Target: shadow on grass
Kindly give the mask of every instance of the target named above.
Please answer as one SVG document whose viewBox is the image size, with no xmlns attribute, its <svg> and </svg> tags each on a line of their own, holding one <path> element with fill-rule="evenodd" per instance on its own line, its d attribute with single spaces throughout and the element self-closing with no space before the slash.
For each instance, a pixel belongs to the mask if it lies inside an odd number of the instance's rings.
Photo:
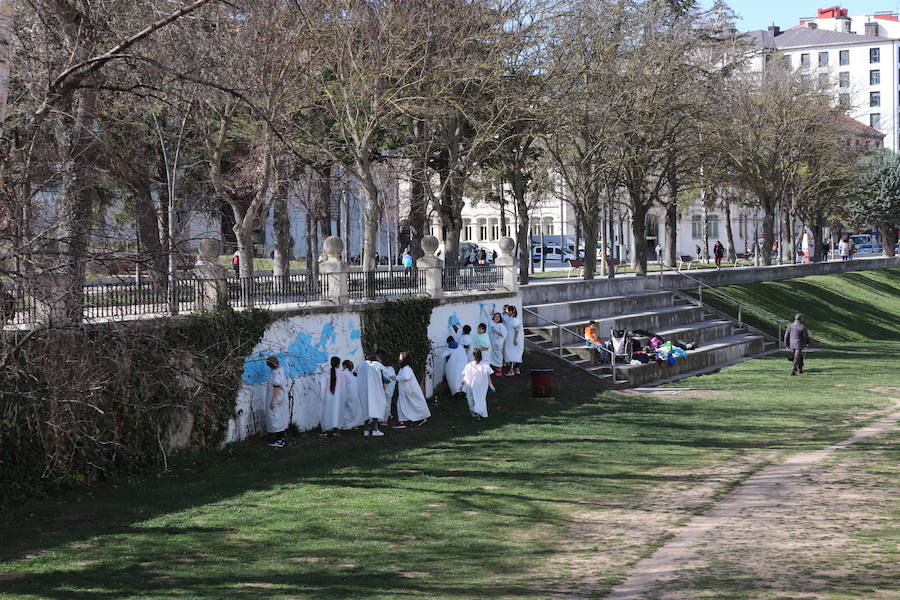
<svg viewBox="0 0 900 600">
<path fill-rule="evenodd" d="M 567 517 L 553 507 L 561 505 L 599 505 L 671 482 L 702 481 L 715 477 L 714 473 L 669 474 L 658 471 L 694 464 L 697 456 L 770 446 L 778 439 L 793 439 L 810 428 L 789 424 L 795 412 L 791 406 L 768 406 L 764 424 L 756 424 L 760 408 L 652 397 L 624 397 L 598 392 L 595 379 L 543 356 L 529 356 L 529 367 L 554 367 L 563 402 L 548 404 L 529 400 L 526 378 L 504 379 L 502 393 L 490 399 L 491 419 L 472 423 L 463 401 L 443 401 L 425 429 L 390 433 L 382 439 L 364 438 L 358 433 L 324 441 L 311 433 L 289 439 L 290 446 L 280 452 L 254 440 L 230 446 L 220 453 L 187 454 L 175 459 L 175 470 L 161 478 L 101 486 L 11 508 L 0 522 L 1 562 L 29 558 L 29 572 L 7 582 L 0 578 L 0 593 L 47 598 L 116 598 L 124 596 L 218 598 L 236 593 L 270 598 L 285 594 L 322 598 L 387 597 L 547 597 L 543 591 L 495 583 L 496 576 L 541 562 L 550 542 L 515 540 L 516 533 L 529 527 L 567 526 Z M 370 512 L 348 504 L 354 512 L 339 524 L 300 516 L 316 510 L 314 495 L 301 496 L 308 505 L 267 508 L 265 496 L 296 485 L 322 492 L 322 500 L 389 493 L 401 500 L 439 495 L 449 511 L 471 513 L 470 521 L 486 514 L 493 520 L 467 528 L 438 514 L 442 507 L 386 517 L 392 507 L 382 499 Z M 271 521 L 262 537 L 246 536 L 246 523 L 264 512 Z M 221 516 L 232 527 L 200 523 Z M 856 358 L 876 356 L 878 352 L 854 352 Z M 768 360 L 762 360 L 760 372 L 772 372 Z M 198 524 L 194 526 L 166 526 L 167 521 Z M 81 554 L 100 561 L 71 561 Z M 48 568 L 32 568 L 32 563 L 46 560 Z M 312 553 L 317 562 L 304 562 L 302 555 Z M 403 535 L 412 532 L 420 538 L 411 543 Z M 511 524 L 508 530 L 498 529 L 497 520 Z M 360 555 L 348 562 L 348 549 Z"/>
</svg>

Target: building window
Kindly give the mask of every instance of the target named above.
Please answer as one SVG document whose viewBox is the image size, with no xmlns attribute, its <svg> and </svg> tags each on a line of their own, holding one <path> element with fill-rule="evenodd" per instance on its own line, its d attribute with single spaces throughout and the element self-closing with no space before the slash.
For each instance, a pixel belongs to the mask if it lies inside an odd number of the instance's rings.
<svg viewBox="0 0 900 600">
<path fill-rule="evenodd" d="M 539 236 L 541 233 L 541 221 L 538 219 L 531 219 L 530 225 L 531 235 L 535 236 Z"/>
<path fill-rule="evenodd" d="M 692 239 L 702 239 L 702 215 L 692 215 Z"/>
<path fill-rule="evenodd" d="M 496 240 L 500 238 L 500 231 L 499 220 L 493 217 L 490 221 L 491 240 Z"/>
<path fill-rule="evenodd" d="M 880 92 L 870 92 L 870 107 L 880 107 L 881 103 Z"/>
<path fill-rule="evenodd" d="M 488 232 L 487 219 L 481 217 L 478 221 L 478 235 L 479 233 L 478 241 L 484 241 L 488 239 Z"/>
<path fill-rule="evenodd" d="M 800 63 L 802 67 L 808 67 L 810 63 L 810 55 L 807 53 L 802 53 L 800 56 Z"/>
<path fill-rule="evenodd" d="M 846 109 L 850 106 L 850 93 L 840 93 L 839 96 L 839 103 L 842 107 Z"/>
<path fill-rule="evenodd" d="M 820 87 L 825 87 L 829 85 L 829 73 L 825 72 L 823 72 L 818 74 L 818 80 Z"/>
<path fill-rule="evenodd" d="M 880 70 L 870 70 L 870 85 L 880 85 Z"/>
<path fill-rule="evenodd" d="M 468 241 L 473 239 L 473 230 L 472 225 L 470 219 L 464 219 L 463 224 L 463 241 Z"/>
<path fill-rule="evenodd" d="M 881 113 L 870 113 L 870 125 L 872 128 L 879 129 L 881 128 Z"/>
<path fill-rule="evenodd" d="M 545 235 L 554 235 L 553 228 L 553 217 L 543 217 L 543 231 Z"/>
<path fill-rule="evenodd" d="M 839 66 L 845 66 L 849 65 L 849 50 L 840 50 L 839 53 Z"/>
<path fill-rule="evenodd" d="M 827 67 L 829 63 L 829 54 L 826 50 L 826 52 L 818 52 L 818 67 Z"/>
<path fill-rule="evenodd" d="M 849 88 L 850 82 L 849 72 L 839 72 L 839 88 Z"/>
<path fill-rule="evenodd" d="M 792 68 L 792 62 L 791 55 L 785 55 L 782 57 L 784 69 L 785 68 L 789 70 Z M 767 62 L 772 58 L 768 55 L 766 57 Z"/>
<path fill-rule="evenodd" d="M 873 64 L 880 63 L 880 48 L 870 48 L 869 53 L 870 63 Z"/>
<path fill-rule="evenodd" d="M 707 232 L 709 237 L 714 238 L 718 237 L 719 233 L 718 226 L 718 215 L 708 215 L 707 220 Z"/>
</svg>

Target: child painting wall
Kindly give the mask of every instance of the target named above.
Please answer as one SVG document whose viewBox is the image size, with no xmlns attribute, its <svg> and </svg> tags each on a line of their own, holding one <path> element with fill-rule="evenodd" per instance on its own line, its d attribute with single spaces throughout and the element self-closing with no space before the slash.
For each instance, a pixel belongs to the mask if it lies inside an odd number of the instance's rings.
<svg viewBox="0 0 900 600">
<path fill-rule="evenodd" d="M 320 405 L 320 375 L 328 366 L 331 356 L 337 356 L 357 363 L 362 360 L 360 317 L 358 313 L 343 313 L 330 315 L 316 315 L 289 317 L 274 323 L 268 328 L 253 353 L 245 358 L 241 387 L 238 393 L 235 416 L 229 423 L 226 441 L 231 443 L 263 432 L 265 427 L 265 414 L 264 407 L 266 384 L 269 374 L 265 362 L 269 356 L 277 357 L 286 375 L 290 408 L 290 422 L 303 432 L 319 425 Z"/>
</svg>

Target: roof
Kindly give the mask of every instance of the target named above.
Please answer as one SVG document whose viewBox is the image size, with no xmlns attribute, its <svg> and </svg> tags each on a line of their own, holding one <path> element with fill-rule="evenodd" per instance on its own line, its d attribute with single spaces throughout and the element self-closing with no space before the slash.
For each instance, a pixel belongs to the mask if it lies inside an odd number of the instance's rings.
<svg viewBox="0 0 900 600">
<path fill-rule="evenodd" d="M 776 37 L 766 30 L 758 30 L 749 32 L 745 35 L 757 45 L 765 49 L 777 49 L 796 48 L 810 46 L 864 44 L 888 44 L 893 42 L 890 38 L 879 36 L 871 36 L 820 29 L 811 29 L 807 27 L 800 27 L 785 31 Z"/>
<path fill-rule="evenodd" d="M 842 115 L 843 120 L 846 122 L 846 126 L 849 133 L 856 135 L 868 137 L 876 137 L 883 138 L 887 136 L 880 131 L 846 115 Z"/>
</svg>

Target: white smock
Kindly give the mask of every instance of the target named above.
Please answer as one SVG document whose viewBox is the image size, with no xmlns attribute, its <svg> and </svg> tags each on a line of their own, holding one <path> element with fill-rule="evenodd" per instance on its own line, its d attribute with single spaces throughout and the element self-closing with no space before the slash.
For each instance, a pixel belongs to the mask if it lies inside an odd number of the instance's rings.
<svg viewBox="0 0 900 600">
<path fill-rule="evenodd" d="M 489 325 L 489 334 L 491 347 L 490 350 L 490 357 L 489 364 L 498 367 L 503 366 L 504 360 L 503 351 L 506 334 L 506 326 L 502 323 L 496 323 L 492 321 Z"/>
<path fill-rule="evenodd" d="M 320 396 L 321 400 L 320 413 L 320 425 L 323 432 L 343 427 L 343 412 L 346 399 L 346 383 L 344 372 L 339 367 L 335 372 L 335 383 L 334 392 L 331 391 L 331 368 L 330 366 L 321 374 L 320 387 Z"/>
<path fill-rule="evenodd" d="M 387 422 L 389 419 L 392 406 L 392 401 L 397 384 L 394 380 L 389 379 L 397 374 L 393 366 L 385 366 L 383 374 L 389 381 L 384 384 L 385 390 L 386 402 L 385 413 L 382 419 L 383 422 Z"/>
<path fill-rule="evenodd" d="M 524 343 L 522 321 L 520 318 L 503 314 L 502 319 L 506 329 L 506 336 L 504 341 L 503 352 L 504 362 L 511 363 L 522 363 Z"/>
<path fill-rule="evenodd" d="M 462 347 L 458 345 L 456 348 L 448 348 L 444 355 L 446 361 L 445 368 L 445 376 L 449 387 L 452 394 L 456 394 L 462 391 L 460 384 L 462 372 L 466 364 L 466 354 Z"/>
<path fill-rule="evenodd" d="M 358 391 L 357 379 L 350 370 L 344 369 L 341 372 L 345 385 L 345 401 L 343 413 L 343 429 L 351 429 L 362 425 L 366 417 L 364 416 L 367 411 L 363 408 Z"/>
<path fill-rule="evenodd" d="M 364 419 L 372 419 L 383 420 L 385 412 L 386 398 L 382 379 L 384 366 L 376 361 L 362 361 L 355 369 L 358 381 L 358 392 L 361 403 L 364 409 Z"/>
<path fill-rule="evenodd" d="M 484 418 L 488 417 L 486 397 L 489 386 L 490 376 L 493 372 L 490 366 L 484 361 L 476 363 L 474 361 L 467 364 L 464 369 L 462 380 L 470 411 L 473 415 L 476 414 Z"/>
<path fill-rule="evenodd" d="M 464 349 L 467 358 L 467 362 L 471 362 L 473 359 L 472 353 L 474 349 L 473 342 L 473 338 L 471 334 L 463 334 L 459 341 L 460 344 Z"/>
<path fill-rule="evenodd" d="M 284 370 L 280 367 L 271 370 L 267 386 L 266 403 L 266 419 L 267 429 L 269 433 L 278 433 L 286 430 L 289 424 L 289 412 L 288 389 L 287 379 Z M 275 400 L 274 408 L 272 408 L 272 399 L 276 387 L 281 387 Z"/>
<path fill-rule="evenodd" d="M 414 372 L 410 366 L 404 366 L 397 375 L 398 391 L 397 409 L 399 421 L 420 421 L 429 418 L 431 414 L 421 388 L 415 376 Z"/>
</svg>

